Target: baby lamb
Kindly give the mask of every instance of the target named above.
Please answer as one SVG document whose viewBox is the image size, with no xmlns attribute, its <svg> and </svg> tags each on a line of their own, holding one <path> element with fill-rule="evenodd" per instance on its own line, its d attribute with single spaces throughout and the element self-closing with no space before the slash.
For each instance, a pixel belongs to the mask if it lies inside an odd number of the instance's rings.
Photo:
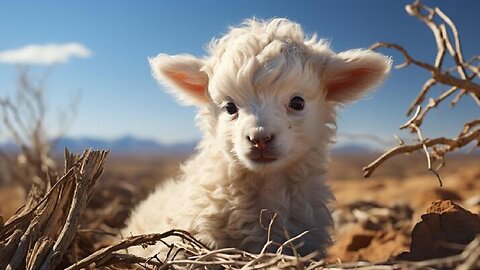
<svg viewBox="0 0 480 270">
<path fill-rule="evenodd" d="M 336 128 L 335 120 L 337 108 L 358 99 L 384 80 L 389 72 L 391 63 L 389 58 L 374 51 L 358 49 L 335 54 L 324 40 L 305 36 L 300 25 L 285 19 L 278 18 L 267 21 L 247 20 L 240 27 L 231 28 L 222 38 L 211 41 L 206 58 L 198 58 L 185 54 L 172 56 L 161 54 L 149 60 L 154 77 L 171 91 L 181 102 L 198 108 L 197 123 L 204 135 L 197 147 L 197 153 L 184 164 L 178 177 L 164 182 L 143 202 L 134 210 L 122 236 L 164 232 L 173 229 L 187 230 L 198 239 L 212 248 L 234 247 L 251 252 L 260 252 L 267 241 L 267 228 L 274 213 L 276 214 L 268 234 L 272 242 L 281 243 L 304 232 L 310 231 L 295 242 L 295 251 L 302 256 L 316 251 L 322 257 L 331 242 L 329 234 L 333 222 L 328 204 L 335 198 L 324 182 L 328 158 L 328 149 Z M 129 251 L 135 255 L 149 256 L 166 251 L 162 244 L 144 249 L 140 247 Z M 273 244 L 269 248 L 279 248 Z"/>
</svg>

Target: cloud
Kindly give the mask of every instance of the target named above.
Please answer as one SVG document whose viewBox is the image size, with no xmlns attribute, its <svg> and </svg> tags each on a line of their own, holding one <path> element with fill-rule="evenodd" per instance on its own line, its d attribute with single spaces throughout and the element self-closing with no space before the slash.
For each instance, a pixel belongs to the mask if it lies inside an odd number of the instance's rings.
<svg viewBox="0 0 480 270">
<path fill-rule="evenodd" d="M 87 58 L 92 55 L 91 51 L 81 43 L 73 42 L 72 43 L 56 44 L 54 43 L 42 45 L 32 44 L 19 48 L 1 51 L 0 52 L 0 62 L 11 64 L 20 64 L 43 65 L 50 65 L 60 63 L 67 63 L 72 57 Z"/>
</svg>

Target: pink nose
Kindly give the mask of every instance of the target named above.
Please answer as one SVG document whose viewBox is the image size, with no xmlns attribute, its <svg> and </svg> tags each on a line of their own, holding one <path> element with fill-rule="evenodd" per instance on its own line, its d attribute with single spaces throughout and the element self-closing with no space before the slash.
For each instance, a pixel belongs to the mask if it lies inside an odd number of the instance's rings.
<svg viewBox="0 0 480 270">
<path fill-rule="evenodd" d="M 264 150 L 273 139 L 275 137 L 272 135 L 268 135 L 270 136 L 258 137 L 253 137 L 247 136 L 247 140 L 249 140 L 252 144 L 253 146 L 259 150 Z"/>
</svg>

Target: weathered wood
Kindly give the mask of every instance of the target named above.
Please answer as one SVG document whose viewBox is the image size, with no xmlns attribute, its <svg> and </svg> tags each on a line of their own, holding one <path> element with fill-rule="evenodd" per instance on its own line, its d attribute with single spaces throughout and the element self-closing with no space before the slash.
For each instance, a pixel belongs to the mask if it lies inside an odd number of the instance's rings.
<svg viewBox="0 0 480 270">
<path fill-rule="evenodd" d="M 36 198 L 30 200 L 31 205 L 15 215 L 0 228 L 0 269 L 54 269 L 59 263 L 71 244 L 76 234 L 80 219 L 92 195 L 95 184 L 103 172 L 103 167 L 109 151 L 96 151 L 86 150 L 83 155 L 78 156 L 65 152 L 66 163 L 65 173 L 62 177 L 53 180 L 54 184 L 38 185 L 32 185 L 31 195 Z M 43 180 L 50 183 L 50 177 L 45 175 L 48 179 Z"/>
</svg>

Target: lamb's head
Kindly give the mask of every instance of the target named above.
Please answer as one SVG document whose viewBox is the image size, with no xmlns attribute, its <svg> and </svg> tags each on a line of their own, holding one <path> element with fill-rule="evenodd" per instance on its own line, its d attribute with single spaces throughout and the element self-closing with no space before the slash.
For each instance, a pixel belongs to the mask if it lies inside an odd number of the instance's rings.
<svg viewBox="0 0 480 270">
<path fill-rule="evenodd" d="M 285 19 L 275 19 L 268 21 L 247 20 L 241 27 L 233 28 L 222 38 L 211 42 L 208 57 L 200 59 L 189 55 L 170 56 L 162 54 L 150 60 L 154 76 L 161 82 L 169 86 L 182 102 L 200 107 L 202 126 L 210 140 L 223 149 L 226 157 L 250 170 L 263 172 L 277 170 L 290 165 L 314 151 L 323 151 L 330 140 L 336 106 L 356 100 L 382 81 L 390 70 L 390 59 L 380 54 L 367 50 L 352 50 L 336 54 L 330 50 L 324 41 L 317 41 L 316 37 L 305 38 L 300 26 Z"/>
</svg>

